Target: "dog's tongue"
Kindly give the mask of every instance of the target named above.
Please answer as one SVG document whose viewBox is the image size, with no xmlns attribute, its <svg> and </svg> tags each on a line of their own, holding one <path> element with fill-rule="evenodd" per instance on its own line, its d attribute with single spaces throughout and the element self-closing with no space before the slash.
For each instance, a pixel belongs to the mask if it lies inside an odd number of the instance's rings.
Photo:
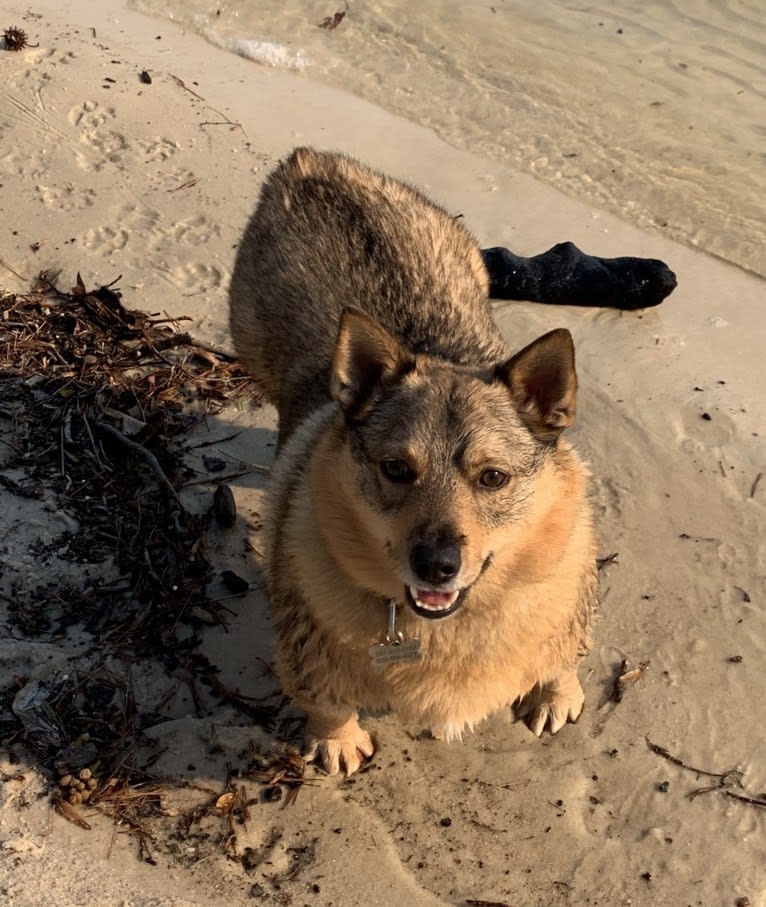
<svg viewBox="0 0 766 907">
<path fill-rule="evenodd" d="M 455 598 L 454 592 L 442 592 L 418 589 L 416 598 L 419 603 L 436 608 L 449 606 Z"/>
</svg>

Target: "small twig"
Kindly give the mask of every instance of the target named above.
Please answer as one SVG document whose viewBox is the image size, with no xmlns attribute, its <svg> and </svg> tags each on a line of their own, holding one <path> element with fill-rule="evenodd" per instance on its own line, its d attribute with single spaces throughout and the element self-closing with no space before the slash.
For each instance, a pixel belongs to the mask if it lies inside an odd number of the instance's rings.
<svg viewBox="0 0 766 907">
<path fill-rule="evenodd" d="M 192 89 L 188 88 L 184 81 L 175 75 L 171 74 L 171 78 L 183 89 L 198 99 L 206 103 L 207 103 L 203 97 Z"/>
<path fill-rule="evenodd" d="M 0 257 L 0 265 L 10 272 L 17 278 L 24 283 L 28 285 L 29 281 L 23 277 L 16 271 L 11 267 Z"/>
<path fill-rule="evenodd" d="M 248 699 L 257 699 L 253 697 L 245 697 L 230 690 L 222 684 L 214 674 L 210 673 L 205 678 L 210 687 L 222 698 L 244 714 L 248 715 L 259 724 L 266 726 L 272 721 L 279 708 L 263 705 L 253 705 Z"/>
<path fill-rule="evenodd" d="M 198 443 L 190 445 L 191 449 L 200 449 L 215 446 L 234 439 L 238 437 L 242 432 L 240 430 L 222 438 Z"/>
<path fill-rule="evenodd" d="M 755 478 L 751 486 L 750 493 L 750 498 L 754 497 L 759 484 L 763 476 L 763 472 L 759 472 Z"/>
<path fill-rule="evenodd" d="M 187 685 L 192 697 L 197 715 L 203 715 L 205 710 L 201 694 L 195 678 L 192 672 L 185 669 L 179 669 L 177 676 Z"/>
<path fill-rule="evenodd" d="M 247 831 L 247 827 L 246 823 L 251 819 L 251 813 L 250 813 L 246 789 L 243 783 L 239 788 L 239 801 L 242 821 Z"/>
<path fill-rule="evenodd" d="M 209 104 L 205 98 L 195 91 L 187 86 L 182 79 L 172 74 L 171 73 L 171 78 L 183 89 L 207 105 L 209 109 L 210 109 L 221 117 L 223 121 L 232 126 L 240 129 L 245 136 L 247 136 L 241 124 L 233 121 L 222 112 Z"/>
<path fill-rule="evenodd" d="M 676 765 L 694 773 L 716 778 L 724 778 L 733 774 L 736 774 L 742 777 L 742 773 L 735 770 L 730 770 L 723 772 L 716 772 L 702 769 L 689 765 L 679 758 L 671 754 L 666 748 L 654 743 L 647 737 L 645 739 L 648 746 L 653 752 L 659 755 Z"/>
<path fill-rule="evenodd" d="M 57 812 L 68 821 L 85 830 L 90 830 L 91 826 L 85 819 L 77 809 L 65 800 L 61 799 L 56 801 L 54 805 Z"/>
<path fill-rule="evenodd" d="M 214 476 L 208 475 L 204 477 L 184 482 L 182 487 L 187 488 L 192 486 L 220 484 L 222 482 L 227 482 L 252 473 L 253 469 L 247 469 L 224 475 L 216 475 Z"/>
<path fill-rule="evenodd" d="M 148 833 L 136 822 L 134 825 L 134 830 L 138 838 L 139 846 L 139 858 L 144 862 L 150 865 L 154 866 L 158 863 L 153 855 L 148 843 L 149 839 Z"/>
<path fill-rule="evenodd" d="M 709 542 L 713 543 L 720 544 L 720 539 L 716 537 L 709 537 L 693 536 L 683 531 L 678 537 L 683 540 L 688 540 L 698 542 Z"/>
<path fill-rule="evenodd" d="M 87 416 L 83 416 L 83 421 L 90 440 L 93 451 L 97 462 L 101 468 L 104 468 L 111 472 L 112 471 L 111 467 L 103 463 L 100 457 L 98 449 Z"/>
<path fill-rule="evenodd" d="M 200 123 L 200 127 L 209 126 L 223 125 L 227 125 L 231 128 L 242 128 L 240 123 L 229 120 L 223 121 L 204 121 Z"/>
<path fill-rule="evenodd" d="M 716 772 L 699 768 L 688 764 L 679 758 L 673 755 L 665 748 L 652 742 L 647 736 L 646 742 L 651 750 L 679 767 L 697 774 L 718 779 L 718 784 L 695 789 L 686 796 L 691 800 L 705 793 L 717 791 L 745 802 L 752 802 L 757 805 L 766 807 L 766 800 L 760 801 L 743 795 L 739 795 L 728 789 L 734 786 L 742 787 L 743 773 L 736 769 L 730 769 L 723 772 Z"/>
<path fill-rule="evenodd" d="M 193 352 L 205 351 L 212 354 L 227 363 L 237 363 L 237 358 L 219 347 L 204 343 L 195 340 L 192 344 Z"/>
<path fill-rule="evenodd" d="M 167 192 L 174 192 L 185 189 L 193 187 L 199 183 L 199 178 L 195 178 L 186 181 L 180 185 L 174 187 L 167 190 Z"/>
<path fill-rule="evenodd" d="M 167 477 L 155 456 L 144 446 L 128 438 L 124 434 L 114 427 L 102 422 L 95 422 L 95 427 L 105 432 L 125 446 L 139 455 L 148 463 L 161 485 L 167 492 L 180 506 L 181 502 L 175 489 Z"/>
<path fill-rule="evenodd" d="M 116 822 L 113 825 L 112 833 L 106 855 L 107 860 L 111 858 L 112 850 L 117 837 L 118 830 L 118 826 Z"/>
<path fill-rule="evenodd" d="M 618 551 L 613 553 L 597 559 L 597 567 L 599 571 L 609 564 L 616 563 L 619 555 Z"/>
<path fill-rule="evenodd" d="M 766 808 L 766 799 L 752 797 L 740 794 L 730 790 L 724 790 L 723 793 L 727 796 L 758 807 Z"/>
</svg>

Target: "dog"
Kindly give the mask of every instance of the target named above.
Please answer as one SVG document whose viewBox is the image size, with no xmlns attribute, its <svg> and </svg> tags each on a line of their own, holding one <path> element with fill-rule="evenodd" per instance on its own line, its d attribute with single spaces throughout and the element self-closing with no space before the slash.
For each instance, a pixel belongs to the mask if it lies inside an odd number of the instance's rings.
<svg viewBox="0 0 766 907">
<path fill-rule="evenodd" d="M 230 324 L 236 351 L 279 414 L 278 446 L 264 518 L 267 541 L 266 582 L 278 640 L 276 668 L 285 691 L 306 714 L 306 756 L 330 773 L 352 773 L 373 753 L 374 743 L 358 721 L 359 709 L 388 709 L 450 741 L 498 709 L 514 707 L 538 736 L 577 719 L 585 701 L 576 669 L 588 646 L 597 602 L 594 535 L 587 493 L 588 469 L 561 434 L 575 420 L 577 383 L 572 336 L 564 329 L 553 330 L 512 355 L 493 320 L 488 298 L 488 276 L 476 241 L 460 223 L 414 188 L 368 168 L 344 155 L 299 147 L 269 175 L 238 247 L 230 288 Z"/>
</svg>

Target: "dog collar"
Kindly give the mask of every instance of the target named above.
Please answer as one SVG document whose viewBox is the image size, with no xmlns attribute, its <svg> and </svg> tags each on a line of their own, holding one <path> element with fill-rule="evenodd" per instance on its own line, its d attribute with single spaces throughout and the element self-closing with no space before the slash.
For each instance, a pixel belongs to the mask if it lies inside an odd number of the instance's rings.
<svg viewBox="0 0 766 907">
<path fill-rule="evenodd" d="M 386 601 L 388 609 L 388 624 L 384 642 L 372 645 L 368 650 L 372 661 L 373 668 L 377 671 L 384 671 L 389 665 L 400 662 L 416 663 L 422 660 L 422 654 L 420 650 L 420 639 L 416 637 L 405 638 L 403 632 L 397 629 L 396 625 L 397 601 L 391 598 Z"/>
</svg>

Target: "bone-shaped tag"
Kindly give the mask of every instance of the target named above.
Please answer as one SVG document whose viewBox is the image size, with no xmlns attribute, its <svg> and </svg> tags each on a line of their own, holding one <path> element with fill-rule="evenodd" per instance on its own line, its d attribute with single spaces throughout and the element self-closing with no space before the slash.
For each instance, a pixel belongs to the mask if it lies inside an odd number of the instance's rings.
<svg viewBox="0 0 766 907">
<path fill-rule="evenodd" d="M 368 649 L 374 670 L 381 671 L 390 665 L 398 662 L 415 663 L 421 661 L 420 638 L 410 638 L 402 640 L 390 641 L 373 645 Z"/>
</svg>

